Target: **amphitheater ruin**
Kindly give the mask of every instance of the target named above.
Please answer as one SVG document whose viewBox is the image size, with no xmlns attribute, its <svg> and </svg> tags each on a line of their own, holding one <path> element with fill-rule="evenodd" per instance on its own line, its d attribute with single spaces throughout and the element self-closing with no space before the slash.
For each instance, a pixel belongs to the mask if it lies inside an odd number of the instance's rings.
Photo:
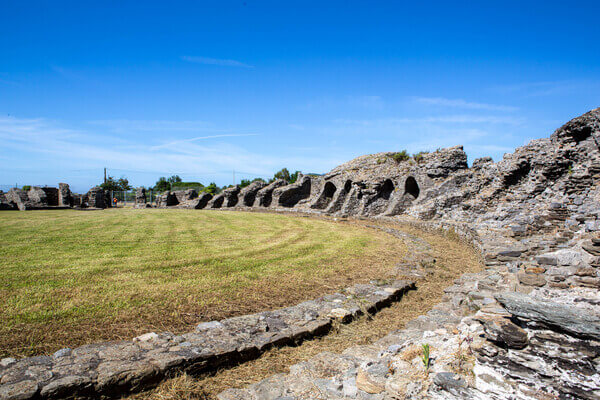
<svg viewBox="0 0 600 400">
<path fill-rule="evenodd" d="M 490 158 L 479 158 L 468 167 L 466 154 L 460 146 L 443 149 L 404 161 L 391 152 L 362 156 L 337 167 L 323 176 L 302 175 L 293 185 L 280 180 L 268 184 L 256 182 L 244 188 L 232 187 L 215 196 L 188 191 L 168 192 L 158 198 L 156 207 L 168 208 L 260 210 L 410 222 L 426 229 L 452 230 L 479 248 L 487 269 L 477 274 L 465 274 L 446 290 L 443 300 L 430 311 L 371 345 L 354 346 L 340 354 L 324 353 L 290 368 L 288 373 L 276 375 L 242 389 L 229 389 L 219 394 L 220 400 L 251 399 L 600 399 L 600 141 L 600 107 L 566 123 L 547 138 L 532 141 L 496 163 Z M 0 360 L 0 400 L 118 397 L 125 393 L 141 391 L 179 373 L 200 374 L 255 358 L 272 346 L 283 346 L 327 332 L 335 320 L 350 320 L 366 310 L 370 312 L 400 299 L 404 292 L 415 288 L 411 281 L 400 281 L 354 286 L 341 293 L 328 295 L 290 307 L 200 324 L 191 332 L 181 335 L 151 332 L 128 341 L 94 344 L 59 351 L 53 355 Z M 28 192 L 13 190 L 0 196 L 2 208 L 21 209 L 82 206 L 103 208 L 110 205 L 98 187 L 75 200 L 65 184 L 56 189 L 33 188 Z M 405 353 L 425 345 L 433 350 L 422 366 L 412 363 Z M 136 195 L 136 208 L 149 207 L 142 189 Z"/>
</svg>

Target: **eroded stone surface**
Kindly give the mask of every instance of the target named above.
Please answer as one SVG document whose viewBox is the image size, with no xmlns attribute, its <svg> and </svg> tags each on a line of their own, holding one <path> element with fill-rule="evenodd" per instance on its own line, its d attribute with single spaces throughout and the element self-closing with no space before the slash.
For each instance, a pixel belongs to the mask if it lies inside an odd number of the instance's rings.
<svg viewBox="0 0 600 400">
<path fill-rule="evenodd" d="M 268 399 L 265 395 L 276 384 L 279 398 L 391 399 L 600 399 L 600 301 L 599 297 L 600 239 L 596 234 L 600 229 L 600 150 L 600 108 L 567 123 L 547 139 L 535 140 L 496 163 L 489 160 L 477 160 L 469 170 L 463 162 L 462 148 L 447 149 L 424 157 L 419 164 L 393 164 L 386 153 L 360 157 L 335 169 L 322 179 L 334 185 L 308 201 L 314 212 L 368 216 L 399 215 L 389 220 L 406 220 L 407 215 L 428 221 L 421 225 L 451 230 L 470 240 L 481 250 L 487 269 L 481 273 L 464 275 L 445 291 L 444 301 L 428 313 L 409 322 L 404 330 L 392 333 L 364 350 L 354 349 L 336 357 L 328 356 L 333 370 L 353 360 L 353 365 L 324 378 L 315 376 L 306 368 L 291 367 L 288 374 L 241 389 L 230 389 L 220 394 L 219 399 Z M 427 371 L 423 362 L 423 345 L 429 345 L 432 361 Z"/>
<path fill-rule="evenodd" d="M 403 161 L 392 152 L 358 157 L 322 176 L 301 176 L 292 186 L 278 180 L 257 191 L 253 207 L 339 216 L 358 216 L 393 221 L 420 221 L 425 229 L 443 229 L 467 239 L 480 249 L 487 269 L 477 274 L 465 274 L 446 290 L 443 301 L 426 314 L 408 322 L 404 330 L 393 333 L 371 345 L 354 347 L 339 355 L 325 353 L 290 368 L 290 373 L 277 375 L 243 389 L 230 389 L 220 394 L 219 399 L 306 399 L 310 398 L 357 399 L 600 399 L 600 337 L 598 328 L 600 275 L 600 127 L 600 108 L 569 121 L 546 139 L 534 140 L 496 163 L 489 159 L 477 159 L 469 169 L 463 147 L 457 146 Z M 13 393 L 18 384 L 29 390 L 40 390 L 65 376 L 89 377 L 95 388 L 100 378 L 128 390 L 169 371 L 203 372 L 232 358 L 249 358 L 273 344 L 286 344 L 292 336 L 314 335 L 327 330 L 332 318 L 344 318 L 361 308 L 343 305 L 344 294 L 321 298 L 328 306 L 316 311 L 315 301 L 303 303 L 280 316 L 278 311 L 245 316 L 198 327 L 198 331 L 177 337 L 167 334 L 115 348 L 110 345 L 83 346 L 57 361 L 45 357 L 3 362 L 0 368 L 0 393 Z M 234 199 L 236 189 L 213 197 L 206 208 L 248 207 Z M 104 358 L 124 351 L 130 364 Z M 423 360 L 423 345 L 429 345 L 431 358 L 427 369 Z M 116 375 L 105 379 L 107 370 Z"/>
<path fill-rule="evenodd" d="M 333 321 L 347 322 L 369 310 L 374 311 L 399 300 L 406 291 L 414 288 L 414 283 L 406 281 L 396 281 L 390 284 L 371 283 L 355 285 L 340 293 L 328 295 L 290 307 L 199 324 L 194 331 L 177 336 L 167 332 L 159 334 L 152 332 L 137 337 L 130 341 L 88 345 L 73 349 L 62 349 L 51 357 L 45 356 L 25 358 L 20 360 L 4 359 L 0 361 L 0 399 L 69 398 L 75 396 L 82 398 L 107 397 L 119 397 L 125 393 L 138 391 L 153 385 L 165 377 L 181 372 L 196 374 L 208 372 L 256 357 L 271 347 L 289 345 L 326 333 L 331 329 Z"/>
</svg>

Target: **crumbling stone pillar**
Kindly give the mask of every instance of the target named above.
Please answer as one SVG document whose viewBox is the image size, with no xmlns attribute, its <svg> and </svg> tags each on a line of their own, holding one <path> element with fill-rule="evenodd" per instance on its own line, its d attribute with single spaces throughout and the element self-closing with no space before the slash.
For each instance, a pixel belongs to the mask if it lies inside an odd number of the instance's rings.
<svg viewBox="0 0 600 400">
<path fill-rule="evenodd" d="M 145 204 L 147 200 L 146 199 L 146 193 L 145 188 L 141 187 L 136 190 L 135 204 Z"/>
<path fill-rule="evenodd" d="M 73 200 L 69 185 L 65 183 L 59 183 L 58 196 L 58 206 L 65 207 L 71 207 L 73 204 Z"/>
</svg>

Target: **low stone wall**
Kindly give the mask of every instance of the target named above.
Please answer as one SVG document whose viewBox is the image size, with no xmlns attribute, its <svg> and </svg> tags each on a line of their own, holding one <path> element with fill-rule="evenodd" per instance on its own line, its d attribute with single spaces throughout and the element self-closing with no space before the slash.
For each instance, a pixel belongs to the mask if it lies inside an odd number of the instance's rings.
<svg viewBox="0 0 600 400">
<path fill-rule="evenodd" d="M 447 289 L 443 301 L 426 314 L 409 322 L 404 330 L 392 333 L 373 345 L 354 347 L 339 355 L 324 353 L 306 362 L 291 367 L 289 374 L 280 374 L 244 389 L 228 390 L 220 395 L 221 400 L 246 399 L 322 398 L 343 399 L 600 399 L 600 231 L 600 108 L 567 122 L 548 138 L 533 141 L 494 164 L 490 159 L 478 159 L 469 169 L 461 146 L 428 153 L 418 159 L 404 160 L 393 152 L 359 157 L 319 177 L 307 176 L 290 186 L 278 181 L 257 191 L 254 206 L 327 215 L 427 220 L 427 225 L 461 234 L 479 247 L 487 269 L 478 274 L 465 274 Z M 110 390 L 134 390 L 166 374 L 164 364 L 146 359 L 158 349 L 150 342 L 167 340 L 156 354 L 169 354 L 171 346 L 177 348 L 173 370 L 188 362 L 180 344 L 154 334 L 118 347 L 92 347 L 92 357 L 84 350 L 68 359 L 66 373 L 60 373 L 63 363 L 48 357 L 1 361 L 0 393 L 7 398 L 30 398 L 34 396 L 64 396 L 52 388 L 57 385 L 68 394 L 82 388 L 110 394 Z M 237 188 L 217 195 L 206 204 L 207 208 L 235 207 L 249 209 L 244 202 L 236 201 Z M 263 313 L 265 319 L 245 317 L 264 328 L 244 331 L 237 345 L 253 343 L 251 337 L 262 337 L 272 331 Z M 225 350 L 220 359 L 240 359 L 239 352 L 219 343 Z M 192 358 L 192 364 L 209 365 L 206 358 Z M 332 302 L 327 313 L 338 312 Z M 339 311 L 337 318 L 346 319 L 346 312 Z M 429 359 L 422 346 L 430 350 Z M 182 340 L 192 343 L 193 336 Z"/>
<path fill-rule="evenodd" d="M 426 314 L 409 322 L 404 330 L 394 332 L 370 345 L 349 348 L 341 354 L 323 353 L 305 362 L 291 366 L 289 374 L 278 374 L 243 389 L 230 389 L 217 396 L 221 400 L 303 399 L 314 398 L 341 399 L 544 399 L 598 399 L 600 394 L 600 303 L 598 299 L 598 263 L 593 254 L 600 253 L 600 240 L 581 241 L 578 247 L 544 235 L 514 239 L 513 229 L 493 230 L 480 226 L 476 235 L 469 226 L 463 231 L 454 223 L 447 224 L 467 238 L 477 237 L 488 269 L 476 274 L 465 274 L 446 290 L 443 301 Z M 559 268 L 565 288 L 547 286 L 546 272 L 553 268 Z M 423 346 L 427 346 L 431 354 L 427 367 L 423 363 Z M 592 233 L 583 231 L 580 236 L 589 238 Z M 443 227 L 426 223 L 431 230 Z"/>
<path fill-rule="evenodd" d="M 359 284 L 348 288 L 343 292 L 325 296 L 290 307 L 222 320 L 202 323 L 192 332 L 181 335 L 148 333 L 129 341 L 87 345 L 74 349 L 63 349 L 50 356 L 31 357 L 19 360 L 9 359 L 0 360 L 0 400 L 84 398 L 118 397 L 128 392 L 138 391 L 152 386 L 162 379 L 183 372 L 190 374 L 206 373 L 247 360 L 255 358 L 271 347 L 295 344 L 318 335 L 326 334 L 332 327 L 334 321 L 345 323 L 367 312 L 372 313 L 399 300 L 406 291 L 414 288 L 414 283 L 406 281 L 397 281 L 391 284 Z"/>
</svg>

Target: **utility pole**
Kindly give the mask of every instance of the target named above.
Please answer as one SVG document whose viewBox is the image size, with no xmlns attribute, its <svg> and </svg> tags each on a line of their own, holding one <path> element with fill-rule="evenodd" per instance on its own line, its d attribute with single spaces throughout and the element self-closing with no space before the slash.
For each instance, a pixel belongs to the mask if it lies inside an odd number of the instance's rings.
<svg viewBox="0 0 600 400">
<path fill-rule="evenodd" d="M 104 182 L 106 185 L 107 179 L 107 169 L 105 166 L 104 171 Z"/>
</svg>

